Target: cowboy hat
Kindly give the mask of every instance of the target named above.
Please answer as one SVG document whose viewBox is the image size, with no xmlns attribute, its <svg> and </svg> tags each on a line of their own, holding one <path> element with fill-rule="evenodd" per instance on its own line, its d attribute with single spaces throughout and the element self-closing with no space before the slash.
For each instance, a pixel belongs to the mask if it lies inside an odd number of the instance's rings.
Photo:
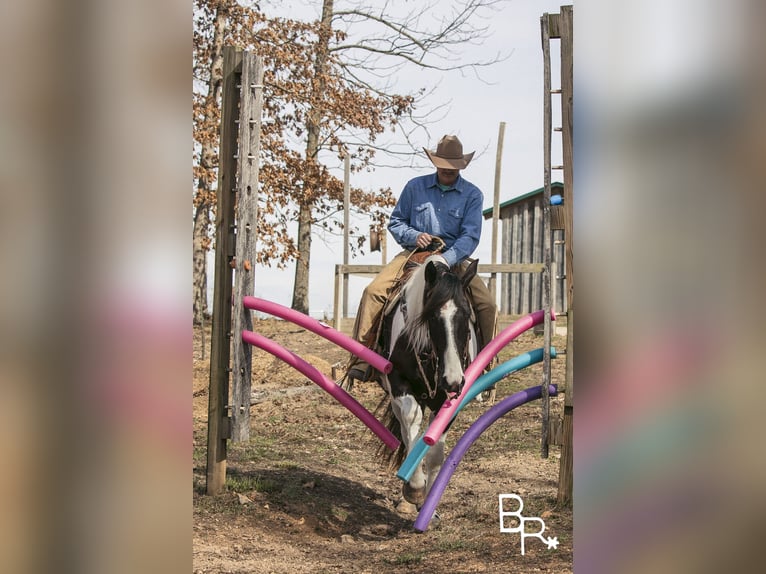
<svg viewBox="0 0 766 574">
<path fill-rule="evenodd" d="M 445 135 L 440 140 L 435 151 L 431 151 L 425 148 L 423 148 L 428 157 L 437 168 L 452 169 L 464 169 L 469 163 L 473 157 L 475 152 L 468 154 L 463 154 L 463 146 L 457 136 L 451 135 Z"/>
</svg>

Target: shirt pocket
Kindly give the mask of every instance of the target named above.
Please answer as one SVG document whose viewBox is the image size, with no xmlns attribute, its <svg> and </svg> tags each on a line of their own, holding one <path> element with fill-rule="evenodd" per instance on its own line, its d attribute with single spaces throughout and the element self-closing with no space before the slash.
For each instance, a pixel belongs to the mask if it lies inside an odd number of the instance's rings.
<svg viewBox="0 0 766 574">
<path fill-rule="evenodd" d="M 424 203 L 414 207 L 414 216 L 413 227 L 417 229 L 420 232 L 433 233 L 433 227 L 432 220 L 433 208 L 431 203 Z"/>
<path fill-rule="evenodd" d="M 448 234 L 454 237 L 459 236 L 463 215 L 462 209 L 458 208 L 452 208 L 447 211 L 447 214 L 442 223 L 445 230 Z"/>
</svg>

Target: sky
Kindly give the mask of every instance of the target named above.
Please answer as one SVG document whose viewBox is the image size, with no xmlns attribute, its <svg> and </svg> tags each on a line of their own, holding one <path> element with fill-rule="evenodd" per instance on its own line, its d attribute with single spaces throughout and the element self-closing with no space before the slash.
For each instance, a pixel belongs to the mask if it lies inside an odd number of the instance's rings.
<svg viewBox="0 0 766 574">
<path fill-rule="evenodd" d="M 508 55 L 507 59 L 480 73 L 487 83 L 479 82 L 474 76 L 458 72 L 426 73 L 418 69 L 403 70 L 396 79 L 395 88 L 407 91 L 421 87 L 440 86 L 427 105 L 449 102 L 448 112 L 430 127 L 430 141 L 419 142 L 422 146 L 433 150 L 443 134 L 455 134 L 462 140 L 465 153 L 476 150 L 476 156 L 461 174 L 484 192 L 484 209 L 493 206 L 496 149 L 500 122 L 506 122 L 503 149 L 500 195 L 500 203 L 543 186 L 543 60 L 540 36 L 540 16 L 546 12 L 558 14 L 562 1 L 508 1 L 502 8 L 491 14 L 489 34 L 482 44 L 466 46 L 461 56 L 464 62 L 500 53 Z M 330 237 L 321 238 L 315 235 L 312 248 L 309 300 L 311 316 L 332 318 L 334 266 L 343 262 L 342 238 Z M 380 168 L 373 173 L 352 174 L 351 185 L 373 189 L 389 186 L 397 198 L 408 179 L 434 171 L 423 155 L 420 167 Z M 284 269 L 256 266 L 255 295 L 287 306 L 291 305 L 294 268 L 293 264 Z M 279 6 L 286 16 L 299 17 L 320 9 L 322 3 L 289 0 Z M 491 220 L 485 220 L 480 244 L 473 256 L 486 263 L 491 262 Z M 349 314 L 353 315 L 362 291 L 369 278 L 351 276 L 349 284 Z M 351 259 L 350 264 L 381 264 L 381 252 L 375 252 Z M 553 88 L 558 87 L 558 41 L 551 42 Z M 552 139 L 552 164 L 562 163 L 560 133 L 554 132 Z M 389 261 L 400 249 L 389 233 L 387 241 Z M 558 96 L 553 95 L 553 126 L 561 124 L 557 112 Z M 337 177 L 343 178 L 343 165 L 328 165 Z M 560 180 L 560 173 L 553 172 L 552 180 Z"/>
</svg>

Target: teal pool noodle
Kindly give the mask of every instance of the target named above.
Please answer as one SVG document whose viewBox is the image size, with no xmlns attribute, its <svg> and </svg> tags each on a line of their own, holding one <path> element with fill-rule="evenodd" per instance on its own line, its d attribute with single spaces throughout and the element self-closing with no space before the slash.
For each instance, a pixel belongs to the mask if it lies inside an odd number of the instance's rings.
<svg viewBox="0 0 766 574">
<path fill-rule="evenodd" d="M 543 348 L 539 348 L 532 351 L 521 354 L 505 362 L 479 377 L 470 388 L 455 412 L 451 420 L 474 398 L 501 379 L 511 373 L 542 361 L 543 357 Z M 397 473 L 397 477 L 404 481 L 409 481 L 416 468 L 430 448 L 424 441 L 422 435 L 411 450 Z M 557 355 L 555 347 L 550 347 L 550 357 L 554 359 Z"/>
</svg>

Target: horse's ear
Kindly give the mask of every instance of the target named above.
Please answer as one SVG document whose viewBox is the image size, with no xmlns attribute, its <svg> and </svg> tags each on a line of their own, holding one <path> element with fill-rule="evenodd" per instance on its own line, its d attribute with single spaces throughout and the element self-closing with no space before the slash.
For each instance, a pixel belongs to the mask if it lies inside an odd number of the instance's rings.
<svg viewBox="0 0 766 574">
<path fill-rule="evenodd" d="M 464 287 L 467 288 L 472 279 L 476 276 L 478 267 L 478 259 L 473 259 L 465 270 L 461 278 L 461 281 Z"/>
<path fill-rule="evenodd" d="M 425 273 L 425 279 L 427 284 L 431 284 L 435 282 L 438 276 L 438 271 L 435 265 L 431 260 L 426 264 Z"/>
</svg>

